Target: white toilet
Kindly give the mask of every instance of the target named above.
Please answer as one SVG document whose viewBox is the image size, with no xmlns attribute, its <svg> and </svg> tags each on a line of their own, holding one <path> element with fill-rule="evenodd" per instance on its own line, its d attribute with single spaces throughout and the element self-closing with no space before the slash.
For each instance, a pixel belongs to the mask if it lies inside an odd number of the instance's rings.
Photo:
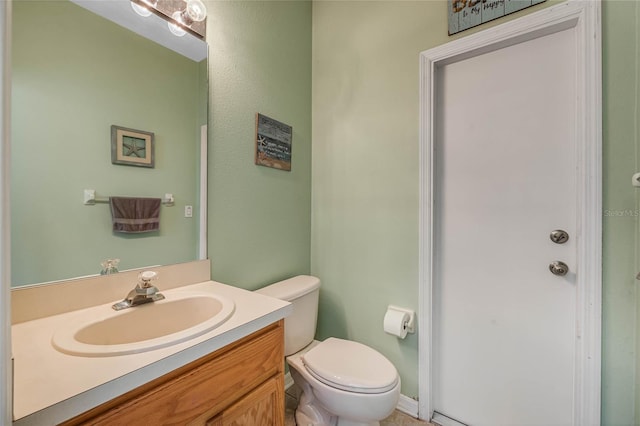
<svg viewBox="0 0 640 426">
<path fill-rule="evenodd" d="M 320 425 L 379 425 L 379 421 L 390 415 L 398 403 L 400 392 L 400 379 L 394 365 L 382 355 L 370 347 L 356 342 L 334 338 L 329 338 L 322 342 L 313 340 L 316 329 L 320 281 L 317 277 L 300 275 L 259 289 L 259 293 L 291 302 L 293 306 L 293 313 L 285 319 L 285 355 L 294 381 L 302 390 L 296 413 L 297 426 Z"/>
</svg>

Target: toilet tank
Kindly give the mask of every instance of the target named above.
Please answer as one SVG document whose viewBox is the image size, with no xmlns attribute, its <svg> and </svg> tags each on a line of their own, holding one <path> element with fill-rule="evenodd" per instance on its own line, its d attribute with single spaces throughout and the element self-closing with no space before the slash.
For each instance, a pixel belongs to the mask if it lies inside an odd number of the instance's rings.
<svg viewBox="0 0 640 426">
<path fill-rule="evenodd" d="M 293 354 L 297 352 L 312 342 L 315 335 L 317 320 L 320 280 L 316 277 L 304 275 L 301 275 L 282 281 L 277 282 L 257 290 L 255 292 L 290 302 L 293 306 L 293 310 L 292 314 L 285 318 L 285 356 Z"/>
</svg>

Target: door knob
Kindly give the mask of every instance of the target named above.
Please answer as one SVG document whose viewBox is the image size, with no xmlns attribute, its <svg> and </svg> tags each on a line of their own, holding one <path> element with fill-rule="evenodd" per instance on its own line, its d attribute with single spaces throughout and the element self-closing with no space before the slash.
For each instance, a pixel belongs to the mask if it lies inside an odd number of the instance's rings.
<svg viewBox="0 0 640 426">
<path fill-rule="evenodd" d="M 563 276 L 567 274 L 569 270 L 569 268 L 567 264 L 561 261 L 552 261 L 549 266 L 549 270 L 555 275 L 559 276 Z"/>
</svg>

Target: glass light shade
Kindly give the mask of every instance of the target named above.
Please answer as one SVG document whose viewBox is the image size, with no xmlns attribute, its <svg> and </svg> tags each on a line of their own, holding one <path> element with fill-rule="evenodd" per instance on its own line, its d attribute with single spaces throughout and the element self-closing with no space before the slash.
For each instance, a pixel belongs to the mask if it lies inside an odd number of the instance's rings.
<svg viewBox="0 0 640 426">
<path fill-rule="evenodd" d="M 150 16 L 152 13 L 148 8 L 137 4 L 133 2 L 130 3 L 132 8 L 137 14 L 141 16 L 146 17 Z"/>
<path fill-rule="evenodd" d="M 187 0 L 186 10 L 185 11 L 188 16 L 192 21 L 197 22 L 203 21 L 206 17 L 207 12 L 206 7 L 201 0 Z"/>
<path fill-rule="evenodd" d="M 175 35 L 179 37 L 185 36 L 186 32 L 185 30 L 184 30 L 178 25 L 174 23 L 170 22 L 168 22 L 168 26 L 170 31 Z M 177 11 L 172 16 L 173 19 L 178 22 L 182 22 L 181 16 L 181 12 Z"/>
</svg>

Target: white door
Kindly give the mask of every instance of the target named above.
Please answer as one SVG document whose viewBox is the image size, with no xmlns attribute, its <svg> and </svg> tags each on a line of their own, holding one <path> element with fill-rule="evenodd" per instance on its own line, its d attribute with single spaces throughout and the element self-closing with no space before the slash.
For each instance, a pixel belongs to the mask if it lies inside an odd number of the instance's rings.
<svg viewBox="0 0 640 426">
<path fill-rule="evenodd" d="M 435 80 L 436 108 L 435 112 L 434 167 L 433 362 L 433 410 L 468 425 L 573 425 L 576 322 L 576 207 L 576 165 L 577 67 L 575 30 L 565 30 L 439 67 Z M 567 275 L 554 275 L 548 267 L 552 261 L 562 261 L 570 268 Z M 549 237 L 553 230 L 566 230 L 570 239 L 561 245 Z"/>
</svg>

